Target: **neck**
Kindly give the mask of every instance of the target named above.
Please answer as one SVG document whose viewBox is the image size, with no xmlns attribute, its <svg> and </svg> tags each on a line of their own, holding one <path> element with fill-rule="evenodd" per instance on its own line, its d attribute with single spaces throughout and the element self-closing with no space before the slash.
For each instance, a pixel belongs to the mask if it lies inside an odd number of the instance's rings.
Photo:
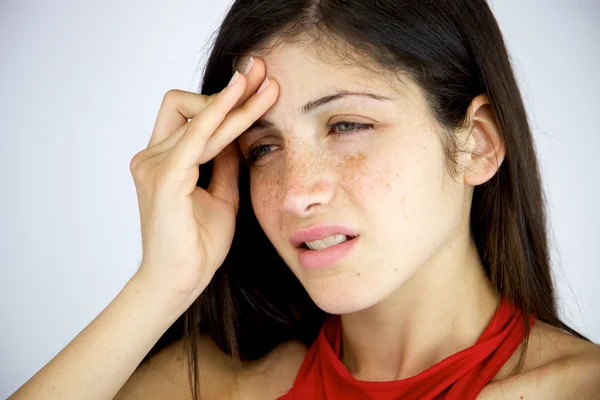
<svg viewBox="0 0 600 400">
<path fill-rule="evenodd" d="M 451 355 L 475 344 L 493 316 L 499 304 L 499 297 L 486 275 L 475 245 L 471 237 L 458 237 L 433 259 L 424 266 L 394 293 L 383 301 L 367 309 L 341 316 L 343 331 L 341 361 L 356 379 L 368 381 L 388 381 L 404 379 L 416 375 Z"/>
</svg>

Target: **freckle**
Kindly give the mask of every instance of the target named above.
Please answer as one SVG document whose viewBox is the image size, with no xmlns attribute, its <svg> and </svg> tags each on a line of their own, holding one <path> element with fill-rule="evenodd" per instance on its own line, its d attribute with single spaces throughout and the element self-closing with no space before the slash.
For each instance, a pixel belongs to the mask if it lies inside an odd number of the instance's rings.
<svg viewBox="0 0 600 400">
<path fill-rule="evenodd" d="M 349 167 L 354 168 L 358 168 L 366 159 L 366 153 L 362 152 L 361 152 L 357 154 L 349 154 L 344 156 L 344 161 L 347 165 Z"/>
<path fill-rule="evenodd" d="M 394 268 L 394 271 L 397 271 L 397 268 Z"/>
</svg>

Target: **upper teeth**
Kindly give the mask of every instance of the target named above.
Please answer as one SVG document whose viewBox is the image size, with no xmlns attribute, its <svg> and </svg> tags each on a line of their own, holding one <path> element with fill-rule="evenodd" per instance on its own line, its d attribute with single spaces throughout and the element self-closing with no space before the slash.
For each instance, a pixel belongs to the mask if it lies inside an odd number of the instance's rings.
<svg viewBox="0 0 600 400">
<path fill-rule="evenodd" d="M 309 249 L 314 250 L 322 250 L 334 245 L 341 243 L 347 240 L 347 235 L 335 234 L 322 239 L 309 242 L 305 242 Z"/>
</svg>

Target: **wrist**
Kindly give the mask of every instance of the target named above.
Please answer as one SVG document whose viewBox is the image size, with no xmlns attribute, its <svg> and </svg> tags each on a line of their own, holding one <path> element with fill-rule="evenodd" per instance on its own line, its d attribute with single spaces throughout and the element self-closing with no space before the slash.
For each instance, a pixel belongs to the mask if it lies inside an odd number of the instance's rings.
<svg viewBox="0 0 600 400">
<path fill-rule="evenodd" d="M 167 289 L 162 285 L 145 276 L 142 272 L 138 271 L 132 277 L 126 284 L 127 288 L 131 291 L 142 297 L 146 303 L 159 313 L 164 313 L 173 322 L 188 309 L 195 299 L 190 293 L 185 293 Z"/>
</svg>

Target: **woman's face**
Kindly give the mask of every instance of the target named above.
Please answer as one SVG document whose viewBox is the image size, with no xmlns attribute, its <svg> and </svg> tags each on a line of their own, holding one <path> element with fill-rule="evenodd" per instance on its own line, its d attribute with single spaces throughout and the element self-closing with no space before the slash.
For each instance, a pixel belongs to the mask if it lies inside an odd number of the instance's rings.
<svg viewBox="0 0 600 400">
<path fill-rule="evenodd" d="M 451 245 L 451 240 L 468 218 L 470 193 L 460 176 L 454 180 L 447 173 L 443 149 L 432 117 L 417 87 L 410 83 L 393 87 L 378 74 L 359 68 L 343 68 L 320 60 L 304 47 L 286 45 L 264 58 L 267 75 L 277 80 L 280 90 L 278 100 L 261 118 L 273 123 L 272 127 L 248 131 L 239 137 L 240 148 L 245 157 L 252 148 L 259 157 L 250 167 L 251 204 L 262 228 L 282 258 L 301 282 L 317 305 L 327 312 L 338 314 L 359 311 L 377 303 L 395 291 L 418 271 L 436 260 L 440 250 Z M 308 269 L 302 265 L 290 238 L 297 230 L 319 224 L 343 224 L 359 234 L 350 252 L 342 259 L 324 268 Z M 368 93 L 390 99 L 380 100 L 363 96 L 346 96 L 319 106 L 303 115 L 301 109 L 307 102 L 342 91 Z M 331 128 L 327 125 L 346 122 Z"/>
</svg>

